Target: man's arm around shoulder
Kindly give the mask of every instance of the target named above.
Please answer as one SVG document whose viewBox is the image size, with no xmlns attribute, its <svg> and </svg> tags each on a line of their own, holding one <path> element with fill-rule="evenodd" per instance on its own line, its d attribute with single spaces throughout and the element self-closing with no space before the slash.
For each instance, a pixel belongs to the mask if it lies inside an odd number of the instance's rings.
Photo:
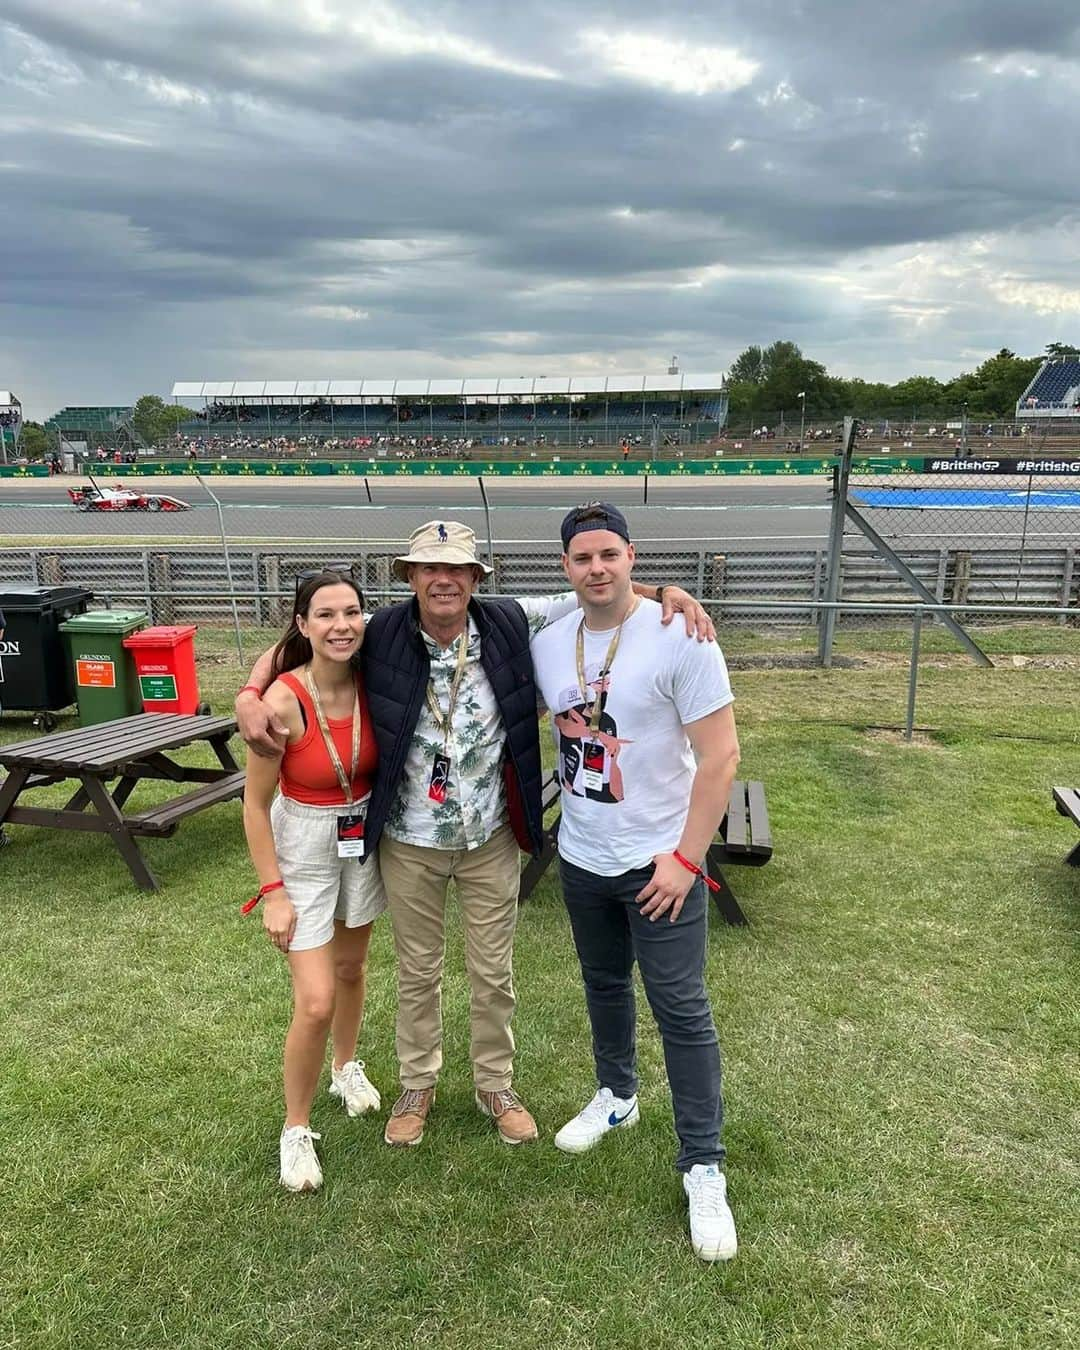
<svg viewBox="0 0 1080 1350">
<path fill-rule="evenodd" d="M 288 733 L 288 727 L 271 707 L 263 701 L 262 695 L 273 680 L 272 661 L 273 647 L 263 652 L 256 661 L 246 683 L 236 697 L 234 707 L 239 732 L 247 745 L 257 755 L 276 759 L 281 755 Z"/>
</svg>

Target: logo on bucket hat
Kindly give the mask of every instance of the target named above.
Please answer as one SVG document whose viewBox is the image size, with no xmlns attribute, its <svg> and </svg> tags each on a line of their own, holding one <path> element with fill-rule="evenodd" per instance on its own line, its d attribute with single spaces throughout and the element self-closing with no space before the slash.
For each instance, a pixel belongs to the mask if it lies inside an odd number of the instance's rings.
<svg viewBox="0 0 1080 1350">
<path fill-rule="evenodd" d="M 442 563 L 448 565 L 470 565 L 478 567 L 486 576 L 493 570 L 477 557 L 475 533 L 469 526 L 453 521 L 441 522 L 431 521 L 421 526 L 411 534 L 409 552 L 395 558 L 392 565 L 392 573 L 397 580 L 407 581 L 409 563 Z"/>
</svg>

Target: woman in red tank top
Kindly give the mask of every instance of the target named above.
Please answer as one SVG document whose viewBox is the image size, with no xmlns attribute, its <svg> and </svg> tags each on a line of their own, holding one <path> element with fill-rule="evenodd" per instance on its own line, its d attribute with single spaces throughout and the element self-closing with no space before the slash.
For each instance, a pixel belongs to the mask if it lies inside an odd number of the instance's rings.
<svg viewBox="0 0 1080 1350">
<path fill-rule="evenodd" d="M 277 677 L 262 697 L 289 732 L 279 760 L 248 753 L 244 802 L 245 834 L 259 880 L 264 928 L 272 944 L 287 956 L 293 985 L 293 1013 L 284 1048 L 285 1121 L 280 1143 L 281 1183 L 292 1190 L 315 1190 L 323 1181 L 309 1118 L 330 1034 L 333 1046 L 330 1092 L 340 1098 L 350 1117 L 380 1108 L 380 1097 L 355 1055 L 364 1006 L 366 962 L 373 921 L 387 904 L 375 856 L 361 865 L 365 811 L 377 762 L 377 748 L 360 676 L 354 661 L 364 637 L 363 595 L 350 575 L 323 571 L 298 590 L 291 623 L 274 650 L 272 668 Z"/>
</svg>

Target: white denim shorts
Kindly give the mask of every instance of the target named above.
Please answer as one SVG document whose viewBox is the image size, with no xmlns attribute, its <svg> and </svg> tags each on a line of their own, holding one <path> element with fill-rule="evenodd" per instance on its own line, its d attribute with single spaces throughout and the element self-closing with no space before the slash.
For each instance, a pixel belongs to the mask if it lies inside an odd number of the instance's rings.
<svg viewBox="0 0 1080 1350">
<path fill-rule="evenodd" d="M 317 806 L 301 803 L 278 794 L 271 806 L 270 818 L 281 877 L 298 916 L 290 951 L 312 950 L 332 941 L 335 920 L 341 921 L 351 929 L 373 922 L 386 908 L 387 902 L 376 856 L 362 860 L 337 856 L 337 819 L 344 811 L 343 806 Z"/>
</svg>

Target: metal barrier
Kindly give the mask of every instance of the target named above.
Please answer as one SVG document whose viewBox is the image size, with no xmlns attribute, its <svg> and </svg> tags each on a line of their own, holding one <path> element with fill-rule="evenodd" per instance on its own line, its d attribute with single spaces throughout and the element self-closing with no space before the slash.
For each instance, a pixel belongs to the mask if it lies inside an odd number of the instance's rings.
<svg viewBox="0 0 1080 1350">
<path fill-rule="evenodd" d="M 228 556 L 218 547 L 58 548 L 0 549 L 0 584 L 83 585 L 97 595 L 139 602 L 160 622 L 202 620 L 276 624 L 280 617 L 275 597 L 290 592 L 296 572 L 341 559 L 342 548 L 309 545 L 241 547 L 232 544 Z M 707 603 L 727 623 L 748 628 L 768 622 L 790 627 L 814 627 L 827 607 L 825 548 L 781 553 L 723 551 L 716 540 L 709 548 L 641 547 L 638 575 L 681 585 Z M 933 593 L 936 605 L 976 622 L 982 613 L 1021 612 L 1033 606 L 1044 617 L 1064 624 L 1080 602 L 1080 576 L 1075 547 L 1019 553 L 941 548 L 902 556 Z M 888 563 L 868 550 L 845 549 L 841 558 L 841 591 L 837 608 L 867 619 L 913 603 L 909 589 Z M 489 590 L 504 594 L 551 594 L 567 586 L 555 550 L 495 543 L 492 551 L 495 569 Z M 350 550 L 366 594 L 383 602 L 404 597 L 409 591 L 390 579 L 390 562 L 401 546 Z M 1021 605 L 1001 605 L 1000 581 L 1015 574 L 1022 561 Z"/>
<path fill-rule="evenodd" d="M 769 625 L 822 628 L 823 665 L 828 663 L 825 629 L 841 613 L 844 623 L 874 624 L 901 604 L 942 607 L 944 621 L 984 622 L 987 604 L 1045 605 L 1044 616 L 1064 625 L 1080 599 L 1077 532 L 1080 522 L 1080 475 L 1053 476 L 1056 460 L 1018 476 L 1014 461 L 995 460 L 993 491 L 967 483 L 970 465 L 926 472 L 924 460 L 856 458 L 847 439 L 843 460 L 715 461 L 678 474 L 629 476 L 616 464 L 598 478 L 577 473 L 551 480 L 542 466 L 518 466 L 506 477 L 476 476 L 475 466 L 447 465 L 453 479 L 408 472 L 299 485 L 262 479 L 250 488 L 191 475 L 175 485 L 131 483 L 143 500 L 175 492 L 189 509 L 78 512 L 65 493 L 71 477 L 0 490 L 0 583 L 81 584 L 97 594 L 143 603 L 156 622 L 231 621 L 240 650 L 242 625 L 277 626 L 296 571 L 348 556 L 359 564 L 365 590 L 382 601 L 408 594 L 391 583 L 390 564 L 414 526 L 440 512 L 470 523 L 494 569 L 491 589 L 506 594 L 552 593 L 566 586 L 558 559 L 557 526 L 568 504 L 585 496 L 608 495 L 627 510 L 637 543 L 641 577 L 680 584 L 708 603 L 730 630 Z M 827 491 L 839 463 L 848 465 L 843 494 Z M 870 527 L 870 536 L 850 529 L 856 514 Z"/>
</svg>

